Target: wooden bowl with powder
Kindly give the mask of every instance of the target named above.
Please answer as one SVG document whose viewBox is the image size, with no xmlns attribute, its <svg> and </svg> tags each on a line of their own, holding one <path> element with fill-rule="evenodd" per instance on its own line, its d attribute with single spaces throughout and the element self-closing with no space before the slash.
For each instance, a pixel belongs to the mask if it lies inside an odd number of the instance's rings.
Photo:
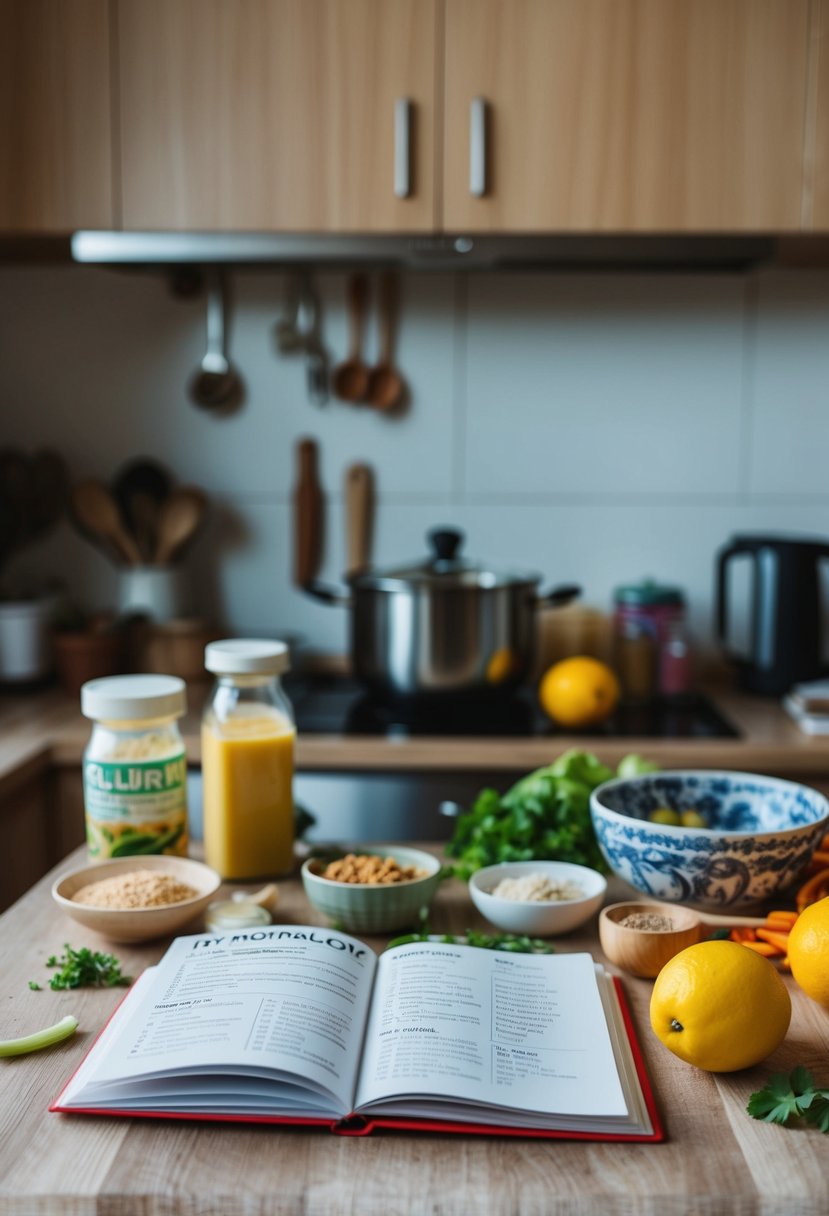
<svg viewBox="0 0 829 1216">
<path fill-rule="evenodd" d="M 53 884 L 52 895 L 56 903 L 74 920 L 114 942 L 141 942 L 186 931 L 199 931 L 201 916 L 221 884 L 220 876 L 208 866 L 191 859 L 164 855 L 138 856 L 90 864 L 65 874 Z"/>
</svg>

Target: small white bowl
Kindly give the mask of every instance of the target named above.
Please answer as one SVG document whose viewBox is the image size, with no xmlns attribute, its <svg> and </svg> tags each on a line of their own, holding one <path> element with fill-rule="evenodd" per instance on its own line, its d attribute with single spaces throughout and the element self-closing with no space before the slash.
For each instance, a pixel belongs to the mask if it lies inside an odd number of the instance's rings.
<svg viewBox="0 0 829 1216">
<path fill-rule="evenodd" d="M 532 861 L 503 863 L 483 868 L 474 873 L 469 880 L 469 891 L 476 908 L 485 918 L 502 931 L 539 937 L 555 936 L 566 933 L 586 923 L 601 908 L 607 885 L 605 878 L 593 869 L 575 864 L 553 861 Z M 508 900 L 491 894 L 496 886 L 505 878 L 520 878 L 532 874 L 543 874 L 551 880 L 577 884 L 583 891 L 582 897 L 572 900 L 543 902 Z"/>
<path fill-rule="evenodd" d="M 142 942 L 174 934 L 183 930 L 199 931 L 193 923 L 203 912 L 221 885 L 221 879 L 217 872 L 199 861 L 171 855 L 141 855 L 89 864 L 64 875 L 53 883 L 52 897 L 65 913 L 81 924 L 118 943 Z M 196 895 L 178 903 L 140 909 L 109 909 L 80 904 L 71 897 L 85 885 L 138 870 L 154 870 L 166 873 L 195 889 Z"/>
</svg>

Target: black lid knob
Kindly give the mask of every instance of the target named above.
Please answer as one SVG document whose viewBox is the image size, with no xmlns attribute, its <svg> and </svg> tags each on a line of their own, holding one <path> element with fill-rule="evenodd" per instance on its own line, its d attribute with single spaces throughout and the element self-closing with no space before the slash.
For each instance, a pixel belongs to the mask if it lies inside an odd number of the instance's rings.
<svg viewBox="0 0 829 1216">
<path fill-rule="evenodd" d="M 449 528 L 437 528 L 430 531 L 427 535 L 427 540 L 433 551 L 434 559 L 441 562 L 450 562 L 454 560 L 463 544 L 465 538 L 462 530 Z"/>
</svg>

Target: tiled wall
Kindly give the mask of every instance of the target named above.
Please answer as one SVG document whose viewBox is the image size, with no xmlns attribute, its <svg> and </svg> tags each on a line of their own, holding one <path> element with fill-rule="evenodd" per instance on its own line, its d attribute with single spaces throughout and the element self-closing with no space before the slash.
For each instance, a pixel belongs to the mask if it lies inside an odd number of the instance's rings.
<svg viewBox="0 0 829 1216">
<path fill-rule="evenodd" d="M 367 459 L 376 469 L 379 498 L 375 559 L 382 564 L 419 556 L 427 527 L 451 521 L 467 531 L 469 552 L 496 565 L 536 568 L 549 581 L 581 582 L 587 602 L 607 608 L 615 585 L 647 575 L 679 583 L 688 590 L 693 627 L 701 641 L 709 640 L 714 551 L 735 531 L 769 530 L 829 535 L 829 274 L 766 271 L 752 276 L 596 275 L 406 276 L 398 356 L 412 392 L 406 416 L 391 418 L 333 401 L 320 410 L 306 400 L 302 361 L 276 355 L 272 328 L 282 311 L 284 281 L 270 272 L 236 274 L 231 346 L 248 386 L 245 407 L 233 418 L 208 417 L 189 404 L 184 387 L 204 348 L 203 301 L 174 298 L 162 276 L 91 269 L 6 267 L 0 270 L 0 407 L 3 443 L 58 446 L 75 476 L 111 476 L 121 462 L 137 453 L 158 456 L 184 481 L 200 482 L 214 499 L 210 524 L 188 559 L 195 608 L 237 632 L 296 633 L 315 646 L 341 651 L 346 639 L 344 610 L 312 603 L 290 586 L 293 444 L 304 434 L 319 439 L 328 501 L 325 576 L 336 580 L 343 564 L 342 477 L 349 462 Z M 59 573 L 76 595 L 98 607 L 115 600 L 115 573 L 105 560 L 66 526 L 17 563 L 17 573 Z M 337 360 L 346 350 L 343 276 L 321 277 L 326 342 Z"/>
</svg>

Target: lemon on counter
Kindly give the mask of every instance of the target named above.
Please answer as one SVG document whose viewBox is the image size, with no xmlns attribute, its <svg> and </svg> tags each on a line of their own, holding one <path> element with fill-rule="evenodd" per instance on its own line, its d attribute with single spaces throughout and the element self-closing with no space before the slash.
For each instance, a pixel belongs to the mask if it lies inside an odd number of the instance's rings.
<svg viewBox="0 0 829 1216">
<path fill-rule="evenodd" d="M 663 967 L 656 978 L 650 1004 L 651 1026 L 664 1045 L 679 1058 L 708 1071 L 727 1072 L 749 1067 L 766 1058 L 785 1038 L 791 1015 L 791 1001 L 783 980 L 768 960 L 736 942 L 717 940 L 699 943 L 682 950 Z"/>
<path fill-rule="evenodd" d="M 829 1009 L 829 896 L 805 908 L 798 917 L 789 935 L 787 946 L 792 975 L 802 990 L 815 1001 Z"/>
<path fill-rule="evenodd" d="M 620 698 L 620 685 L 613 670 L 600 660 L 587 656 L 574 656 L 554 664 L 542 677 L 539 687 L 539 698 L 542 708 L 549 717 L 561 725 L 574 728 L 598 725 L 611 715 Z"/>
</svg>

